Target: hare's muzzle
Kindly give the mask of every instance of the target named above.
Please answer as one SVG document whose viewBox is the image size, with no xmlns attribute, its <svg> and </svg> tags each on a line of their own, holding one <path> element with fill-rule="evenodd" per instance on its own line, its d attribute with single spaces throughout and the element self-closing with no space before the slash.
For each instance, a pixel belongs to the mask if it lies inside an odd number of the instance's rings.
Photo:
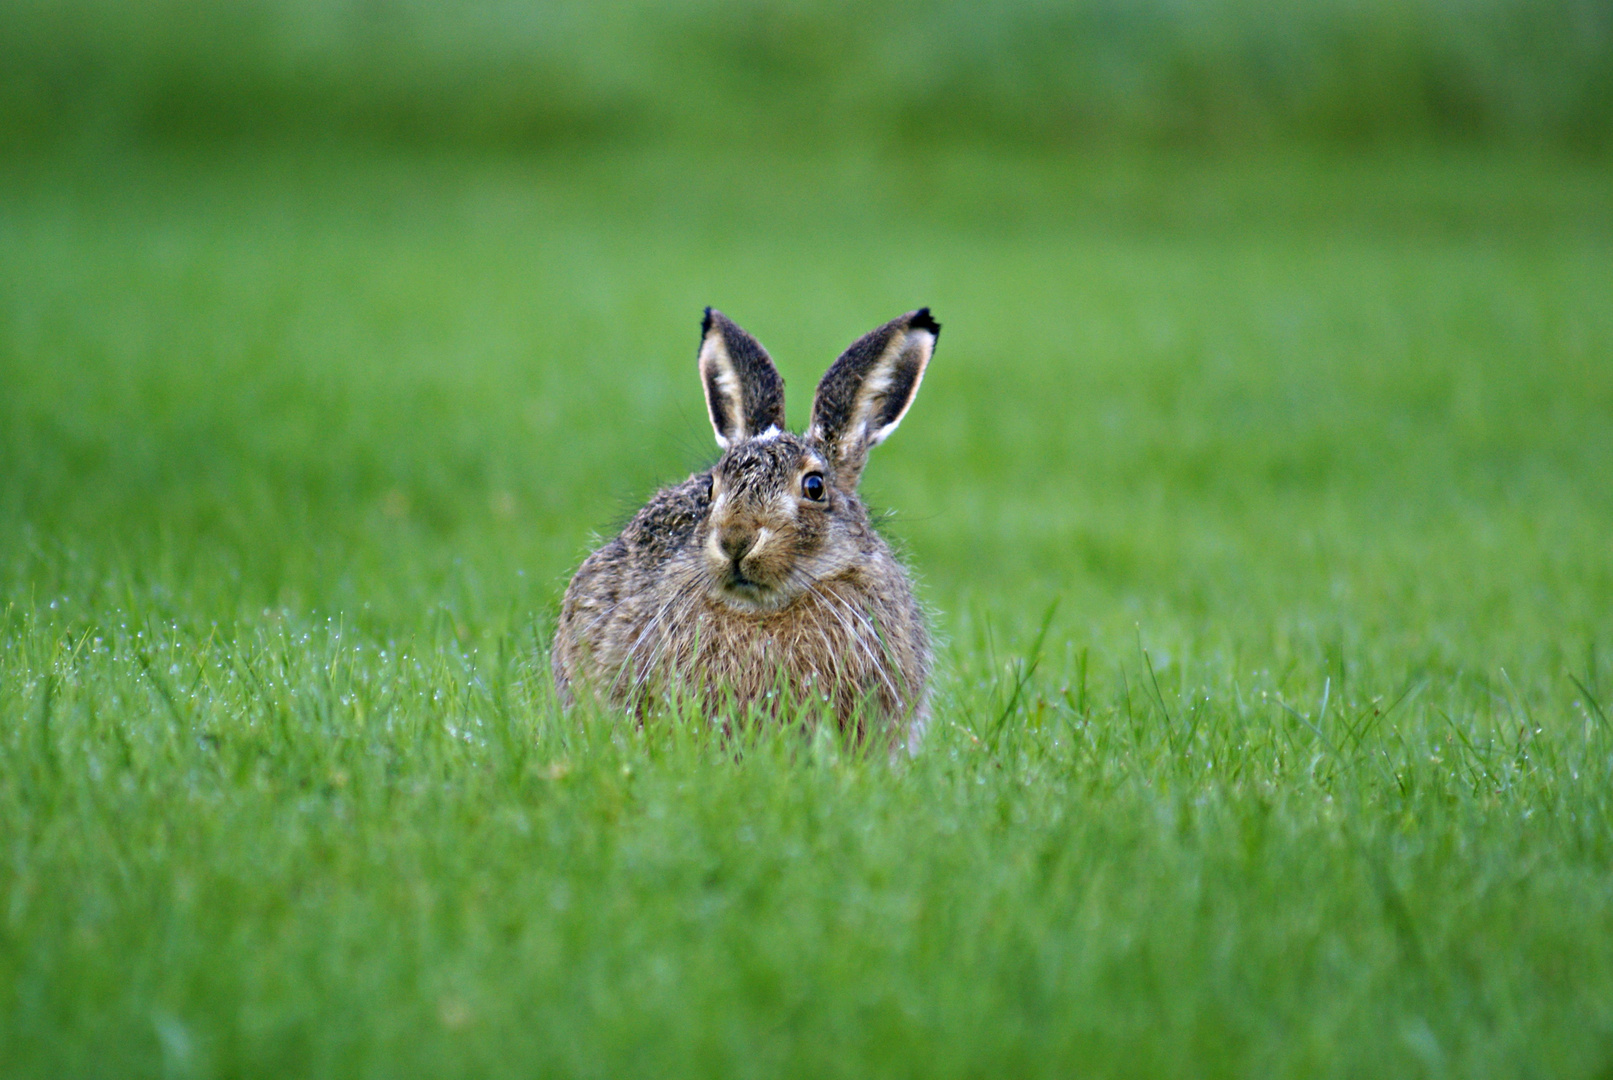
<svg viewBox="0 0 1613 1080">
<path fill-rule="evenodd" d="M 710 569 L 714 576 L 717 594 L 744 609 L 772 609 L 788 598 L 778 590 L 777 570 L 770 566 L 766 551 L 771 529 L 748 523 L 743 525 L 735 523 L 714 529 L 707 540 L 706 555 Z"/>
<path fill-rule="evenodd" d="M 744 559 L 757 545 L 758 535 L 757 531 L 746 529 L 732 529 L 719 532 L 717 542 L 720 549 L 737 572 Z"/>
</svg>

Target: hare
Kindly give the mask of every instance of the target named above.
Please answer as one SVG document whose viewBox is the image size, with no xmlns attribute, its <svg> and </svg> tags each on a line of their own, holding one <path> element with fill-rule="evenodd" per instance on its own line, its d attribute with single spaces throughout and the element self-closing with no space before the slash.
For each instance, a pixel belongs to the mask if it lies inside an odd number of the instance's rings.
<svg viewBox="0 0 1613 1080">
<path fill-rule="evenodd" d="M 620 533 L 584 560 L 565 591 L 552 650 L 553 675 L 563 702 L 580 691 L 643 713 L 679 697 L 772 712 L 795 705 L 820 705 L 849 736 L 916 749 L 925 725 L 931 654 L 925 619 L 902 565 L 873 527 L 856 490 L 869 450 L 894 432 L 916 395 L 941 329 L 926 307 L 902 316 L 858 339 L 830 366 L 817 388 L 805 434 L 786 431 L 783 381 L 761 344 L 713 308 L 706 310 L 697 364 L 721 456 L 713 467 L 658 492 Z"/>
</svg>

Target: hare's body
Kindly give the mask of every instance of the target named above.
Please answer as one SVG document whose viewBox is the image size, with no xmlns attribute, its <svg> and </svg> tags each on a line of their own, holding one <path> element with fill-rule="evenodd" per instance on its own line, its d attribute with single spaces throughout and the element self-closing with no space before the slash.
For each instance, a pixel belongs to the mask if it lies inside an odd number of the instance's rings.
<svg viewBox="0 0 1613 1080">
<path fill-rule="evenodd" d="M 708 314 L 700 360 L 713 422 L 725 452 L 713 468 L 659 492 L 618 535 L 585 559 L 565 593 L 553 648 L 554 676 L 563 697 L 579 689 L 643 712 L 667 701 L 689 699 L 768 709 L 825 708 L 847 732 L 915 745 L 925 720 L 930 651 L 923 615 L 901 565 L 871 525 L 855 490 L 868 449 L 892 430 L 918 386 L 938 329 L 923 310 L 886 325 L 853 345 L 821 383 L 806 436 L 784 433 L 782 385 L 761 347 L 720 315 Z"/>
<path fill-rule="evenodd" d="M 669 695 L 721 688 L 738 701 L 754 702 L 780 692 L 780 675 L 799 698 L 826 702 L 843 723 L 860 714 L 867 718 L 904 717 L 919 703 L 929 675 L 930 651 L 922 614 L 900 569 L 892 574 L 889 549 L 863 518 L 856 532 L 856 549 L 863 558 L 834 578 L 817 581 L 778 610 L 744 611 L 706 595 L 701 532 L 710 504 L 710 473 L 702 473 L 658 494 L 621 533 L 590 556 L 578 570 L 564 599 L 554 650 L 555 676 L 563 688 L 575 681 L 603 689 L 611 700 L 645 704 Z"/>
</svg>

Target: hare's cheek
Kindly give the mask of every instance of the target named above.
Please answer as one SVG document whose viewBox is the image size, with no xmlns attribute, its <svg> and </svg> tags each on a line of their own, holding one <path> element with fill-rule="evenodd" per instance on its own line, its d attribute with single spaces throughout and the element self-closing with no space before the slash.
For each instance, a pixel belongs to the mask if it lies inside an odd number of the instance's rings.
<svg viewBox="0 0 1613 1080">
<path fill-rule="evenodd" d="M 830 532 L 830 523 L 826 515 L 821 513 L 803 514 L 793 533 L 794 544 L 797 550 L 804 554 L 812 554 L 822 550 L 829 540 Z"/>
</svg>

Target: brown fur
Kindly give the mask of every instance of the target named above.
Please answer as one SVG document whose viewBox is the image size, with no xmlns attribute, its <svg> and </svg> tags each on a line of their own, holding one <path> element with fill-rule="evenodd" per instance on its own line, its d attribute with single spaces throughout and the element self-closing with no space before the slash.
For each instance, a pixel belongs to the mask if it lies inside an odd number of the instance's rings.
<svg viewBox="0 0 1613 1080">
<path fill-rule="evenodd" d="M 557 687 L 568 700 L 578 688 L 643 714 L 677 699 L 698 698 L 709 706 L 822 707 L 849 734 L 915 746 L 926 719 L 931 653 L 924 619 L 902 566 L 873 527 L 855 489 L 870 434 L 847 431 L 844 444 L 773 431 L 753 436 L 723 423 L 746 413 L 743 394 L 757 395 L 772 367 L 761 347 L 726 319 L 707 317 L 706 336 L 720 332 L 760 356 L 766 372 L 729 378 L 737 400 L 710 402 L 714 382 L 702 364 L 714 426 L 733 441 L 713 468 L 659 492 L 618 535 L 585 559 L 565 592 L 554 642 L 553 665 Z M 923 356 L 907 396 L 915 391 L 937 329 L 926 312 L 916 312 L 874 331 L 888 338 L 916 325 Z M 850 414 L 862 385 L 859 378 L 833 392 L 849 396 L 826 406 Z M 824 478 L 823 500 L 810 499 L 803 478 L 815 472 Z"/>
</svg>

